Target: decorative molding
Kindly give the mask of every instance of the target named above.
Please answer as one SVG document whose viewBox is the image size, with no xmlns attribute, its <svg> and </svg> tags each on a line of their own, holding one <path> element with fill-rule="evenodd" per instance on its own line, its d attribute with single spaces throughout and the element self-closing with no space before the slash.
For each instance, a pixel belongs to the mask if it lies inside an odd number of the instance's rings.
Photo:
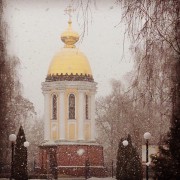
<svg viewBox="0 0 180 180">
<path fill-rule="evenodd" d="M 42 85 L 42 89 L 43 93 L 45 93 L 54 90 L 52 91 L 57 90 L 64 90 L 72 88 L 80 90 L 89 90 L 94 93 L 96 93 L 97 85 L 97 83 L 95 82 L 91 82 L 75 81 L 55 81 L 51 82 L 43 82 Z"/>
<path fill-rule="evenodd" d="M 101 146 L 102 148 L 102 145 L 101 145 L 95 141 L 90 141 L 92 140 L 84 141 L 86 140 L 82 141 L 78 140 L 74 141 L 68 140 L 58 140 L 54 141 L 51 140 L 47 141 L 42 142 L 41 146 L 40 144 L 40 147 L 52 145 L 56 146 L 61 145 L 72 145 L 70 146 L 78 145 L 84 145 L 91 146 L 89 145 L 94 146 Z"/>
<path fill-rule="evenodd" d="M 78 166 L 58 166 L 58 168 L 85 168 L 87 166 L 83 165 L 85 166 L 80 166 L 76 165 Z M 104 168 L 104 166 L 90 166 L 92 165 L 88 166 L 89 167 L 91 167 L 94 168 L 92 167 L 97 168 Z"/>
<path fill-rule="evenodd" d="M 88 74 L 87 76 L 87 74 L 83 75 L 82 72 L 80 75 L 76 73 L 75 75 L 71 73 L 69 76 L 67 73 L 65 75 L 61 73 L 60 75 L 58 74 L 54 75 L 54 74 L 47 75 L 46 80 L 46 82 L 53 81 L 83 81 L 94 82 L 93 76 Z"/>
</svg>

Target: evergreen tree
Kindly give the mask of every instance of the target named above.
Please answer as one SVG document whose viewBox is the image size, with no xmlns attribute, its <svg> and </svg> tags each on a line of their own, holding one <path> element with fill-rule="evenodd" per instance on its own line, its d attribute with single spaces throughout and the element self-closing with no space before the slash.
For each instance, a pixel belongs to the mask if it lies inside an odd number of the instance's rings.
<svg viewBox="0 0 180 180">
<path fill-rule="evenodd" d="M 127 140 L 129 145 L 125 146 L 122 144 L 123 140 L 123 139 L 120 140 L 119 147 L 117 155 L 117 162 L 116 175 L 116 179 L 119 180 L 141 180 L 142 178 L 142 168 L 141 161 L 135 147 L 132 144 L 131 138 L 129 134 Z"/>
<path fill-rule="evenodd" d="M 180 119 L 175 116 L 173 117 L 172 126 L 165 141 L 164 140 L 164 145 L 160 146 L 159 149 L 159 154 L 157 155 L 152 156 L 153 169 L 155 173 L 155 177 L 161 180 L 178 179 L 180 179 Z"/>
<path fill-rule="evenodd" d="M 27 149 L 24 145 L 24 143 L 26 140 L 24 131 L 22 126 L 21 125 L 17 136 L 17 137 L 15 149 L 14 162 L 14 173 L 13 177 L 17 180 L 26 180 L 28 179 L 27 168 Z"/>
</svg>

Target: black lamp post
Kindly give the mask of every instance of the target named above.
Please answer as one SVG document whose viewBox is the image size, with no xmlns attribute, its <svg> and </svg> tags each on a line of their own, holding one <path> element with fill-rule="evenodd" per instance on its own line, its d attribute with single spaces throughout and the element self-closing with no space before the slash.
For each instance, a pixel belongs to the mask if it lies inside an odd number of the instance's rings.
<svg viewBox="0 0 180 180">
<path fill-rule="evenodd" d="M 11 134 L 10 136 L 9 134 L 9 139 L 11 142 L 11 148 L 12 152 L 11 157 L 11 171 L 10 180 L 12 180 L 14 171 L 14 146 L 16 139 L 17 138 L 15 134 Z"/>
<path fill-rule="evenodd" d="M 111 163 L 112 171 L 111 169 L 112 173 L 112 179 L 114 175 L 113 171 L 114 171 L 113 165 L 114 167 L 113 161 L 112 159 L 112 165 Z"/>
<path fill-rule="evenodd" d="M 149 160 L 148 155 L 148 151 L 149 139 L 151 138 L 151 134 L 148 132 L 147 131 L 144 135 L 144 139 L 146 140 L 146 180 L 150 179 L 149 178 L 148 173 L 148 168 L 149 164 L 148 166 Z"/>
<path fill-rule="evenodd" d="M 88 158 L 85 162 L 85 179 L 88 180 L 86 179 L 90 178 L 90 163 Z"/>
</svg>

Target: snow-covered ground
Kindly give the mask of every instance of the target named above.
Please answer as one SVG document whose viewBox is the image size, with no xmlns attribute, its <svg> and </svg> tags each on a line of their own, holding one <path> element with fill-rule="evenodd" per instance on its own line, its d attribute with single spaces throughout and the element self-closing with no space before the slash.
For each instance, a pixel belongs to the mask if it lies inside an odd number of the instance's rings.
<svg viewBox="0 0 180 180">
<path fill-rule="evenodd" d="M 93 177 L 88 179 L 89 180 L 117 180 L 114 178 L 109 178 L 111 177 L 103 178 L 97 178 Z M 6 178 L 0 178 L 0 180 L 9 180 Z M 68 180 L 72 180 L 72 179 L 73 178 L 65 178 L 66 180 L 70 179 Z M 62 178 L 59 178 L 59 180 L 62 180 Z M 74 177 L 73 180 L 76 180 L 75 179 Z M 36 179 L 32 179 L 30 180 L 34 180 Z M 37 178 L 36 180 L 38 180 Z M 41 180 L 43 180 L 42 178 Z M 78 179 L 77 178 L 77 180 L 78 180 Z M 64 179 L 64 178 L 63 178 L 63 179 Z"/>
<path fill-rule="evenodd" d="M 108 177 L 106 178 L 97 178 L 93 177 L 88 180 L 114 180 L 116 179 Z"/>
</svg>

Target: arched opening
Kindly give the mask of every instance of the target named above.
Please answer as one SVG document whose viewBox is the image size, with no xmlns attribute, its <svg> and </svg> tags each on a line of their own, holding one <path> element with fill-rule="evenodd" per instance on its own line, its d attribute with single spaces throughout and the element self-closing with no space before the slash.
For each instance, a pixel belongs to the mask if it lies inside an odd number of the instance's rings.
<svg viewBox="0 0 180 180">
<path fill-rule="evenodd" d="M 89 119 L 89 99 L 87 94 L 85 97 L 85 115 L 86 119 Z"/>
<path fill-rule="evenodd" d="M 69 97 L 69 119 L 75 119 L 75 98 L 74 94 L 70 94 Z"/>
<path fill-rule="evenodd" d="M 57 119 L 57 95 L 53 94 L 52 99 L 52 119 L 55 120 Z"/>
</svg>

